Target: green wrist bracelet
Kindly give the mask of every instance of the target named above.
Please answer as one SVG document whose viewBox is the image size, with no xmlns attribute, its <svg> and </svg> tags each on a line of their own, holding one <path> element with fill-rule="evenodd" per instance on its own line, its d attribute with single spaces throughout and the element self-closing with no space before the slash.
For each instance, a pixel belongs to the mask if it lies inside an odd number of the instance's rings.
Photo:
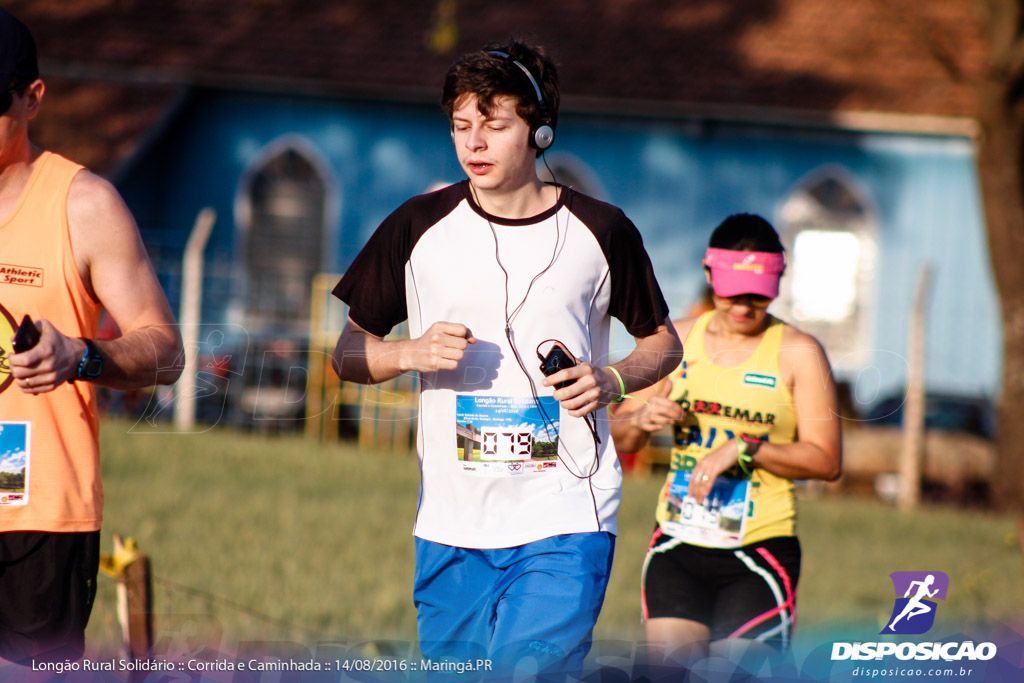
<svg viewBox="0 0 1024 683">
<path fill-rule="evenodd" d="M 761 440 L 749 435 L 742 434 L 737 438 L 738 464 L 741 470 L 748 476 L 752 474 L 753 459 L 760 448 L 762 443 Z"/>
<path fill-rule="evenodd" d="M 619 372 L 614 367 L 610 366 L 606 366 L 614 375 L 617 379 L 620 391 L 618 396 L 615 400 L 615 402 L 622 402 L 626 397 L 624 382 Z"/>
</svg>

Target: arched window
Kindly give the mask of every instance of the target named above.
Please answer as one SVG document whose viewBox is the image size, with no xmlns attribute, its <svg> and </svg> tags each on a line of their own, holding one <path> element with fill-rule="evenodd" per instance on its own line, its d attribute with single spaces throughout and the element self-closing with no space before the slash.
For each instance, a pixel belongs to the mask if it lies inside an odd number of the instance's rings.
<svg viewBox="0 0 1024 683">
<path fill-rule="evenodd" d="M 780 214 L 780 233 L 789 253 L 789 260 L 777 304 L 781 316 L 822 342 L 837 369 L 854 368 L 867 359 L 869 313 L 876 260 L 876 224 L 873 210 L 846 172 L 839 168 L 827 167 L 814 172 L 797 186 L 783 204 Z"/>
<path fill-rule="evenodd" d="M 298 145 L 283 144 L 269 153 L 252 171 L 243 183 L 242 202 L 242 242 L 240 254 L 244 271 L 245 324 L 251 332 L 277 334 L 289 336 L 307 334 L 310 311 L 310 287 L 314 275 L 323 269 L 327 189 L 323 174 Z"/>
</svg>

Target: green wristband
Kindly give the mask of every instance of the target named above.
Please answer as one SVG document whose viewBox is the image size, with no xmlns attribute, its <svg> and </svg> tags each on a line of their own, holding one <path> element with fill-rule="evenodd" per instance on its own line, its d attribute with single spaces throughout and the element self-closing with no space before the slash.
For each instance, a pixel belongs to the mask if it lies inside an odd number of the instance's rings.
<svg viewBox="0 0 1024 683">
<path fill-rule="evenodd" d="M 737 439 L 738 443 L 738 464 L 741 470 L 749 476 L 753 473 L 748 466 L 752 466 L 754 457 L 760 448 L 762 442 L 756 438 L 742 433 Z"/>
<path fill-rule="evenodd" d="M 620 392 L 618 396 L 614 401 L 618 403 L 621 402 L 625 399 L 626 395 L 625 389 L 624 382 L 619 372 L 614 367 L 610 366 L 606 366 L 614 375 L 618 381 Z"/>
</svg>

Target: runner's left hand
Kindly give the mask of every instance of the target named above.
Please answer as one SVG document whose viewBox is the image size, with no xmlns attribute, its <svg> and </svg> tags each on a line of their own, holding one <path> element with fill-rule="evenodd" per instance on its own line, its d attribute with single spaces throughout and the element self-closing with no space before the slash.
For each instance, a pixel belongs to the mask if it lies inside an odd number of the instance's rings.
<svg viewBox="0 0 1024 683">
<path fill-rule="evenodd" d="M 692 471 L 689 488 L 689 492 L 698 504 L 702 503 L 713 487 L 716 478 L 738 462 L 738 439 L 733 439 L 706 454 L 697 464 Z"/>
</svg>

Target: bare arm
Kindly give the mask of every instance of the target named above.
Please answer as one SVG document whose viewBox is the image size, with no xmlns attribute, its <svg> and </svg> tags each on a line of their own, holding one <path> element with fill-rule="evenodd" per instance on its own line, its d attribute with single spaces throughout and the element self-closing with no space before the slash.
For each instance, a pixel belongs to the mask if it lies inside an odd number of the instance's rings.
<svg viewBox="0 0 1024 683">
<path fill-rule="evenodd" d="M 612 408 L 612 415 L 609 419 L 610 431 L 618 453 L 636 453 L 648 444 L 653 434 L 665 427 L 669 427 L 684 419 L 685 413 L 680 404 L 668 398 L 672 388 L 672 382 L 667 378 L 660 383 L 642 391 L 625 400 L 620 406 Z"/>
<path fill-rule="evenodd" d="M 668 398 L 671 392 L 671 381 L 667 378 L 658 383 L 634 393 L 621 404 L 614 408 L 610 423 L 610 430 L 617 450 L 621 453 L 635 453 L 645 447 L 654 433 L 665 427 L 669 427 L 683 420 L 685 413 L 679 403 Z M 674 321 L 673 326 L 679 339 L 685 339 L 695 319 Z M 682 358 L 677 358 L 677 365 Z"/>
<path fill-rule="evenodd" d="M 468 344 L 475 343 L 476 339 L 467 327 L 458 323 L 440 322 L 432 324 L 423 335 L 416 339 L 387 341 L 363 328 L 349 318 L 335 348 L 332 359 L 334 370 L 342 380 L 365 384 L 376 384 L 410 371 L 429 372 L 456 368 L 463 357 Z"/>
<path fill-rule="evenodd" d="M 671 322 L 667 320 L 649 336 L 636 338 L 636 347 L 626 358 L 612 366 L 621 374 L 626 394 L 649 387 L 668 374 L 682 359 L 682 346 Z M 554 392 L 554 397 L 561 402 L 571 416 L 580 417 L 614 402 L 620 394 L 619 381 L 611 370 L 586 363 L 580 363 L 573 367 L 562 370 L 544 379 L 543 386 L 553 386 L 564 381 L 573 381 L 570 385 Z"/>
<path fill-rule="evenodd" d="M 89 294 L 103 305 L 122 331 L 117 339 L 94 342 L 103 360 L 103 371 L 94 383 L 121 389 L 173 383 L 181 373 L 184 359 L 180 336 L 168 303 L 156 277 L 133 218 L 116 190 L 106 181 L 87 171 L 82 171 L 73 180 L 68 198 L 68 220 L 71 243 L 79 273 Z M 16 378 L 30 381 L 31 387 L 22 386 L 28 393 L 43 393 L 78 375 L 78 363 L 87 349 L 83 340 L 68 336 L 48 322 L 43 314 L 37 324 L 42 334 L 39 344 L 31 350 L 11 356 L 12 372 Z"/>
<path fill-rule="evenodd" d="M 837 393 L 831 367 L 824 350 L 814 337 L 798 332 L 791 341 L 785 341 L 779 361 L 784 373 L 789 366 L 793 374 L 792 393 L 797 415 L 798 440 L 790 444 L 778 445 L 764 444 L 755 457 L 756 465 L 788 479 L 812 479 L 835 480 L 841 475 L 841 429 Z"/>
</svg>

